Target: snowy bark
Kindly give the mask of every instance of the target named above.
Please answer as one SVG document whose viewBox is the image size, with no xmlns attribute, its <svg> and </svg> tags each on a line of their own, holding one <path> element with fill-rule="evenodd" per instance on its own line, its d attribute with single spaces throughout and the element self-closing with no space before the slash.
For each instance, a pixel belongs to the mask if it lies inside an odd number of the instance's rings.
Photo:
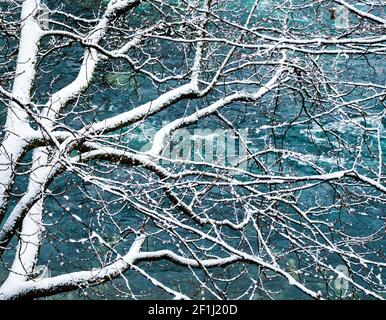
<svg viewBox="0 0 386 320">
<path fill-rule="evenodd" d="M 5 137 L 0 146 L 0 223 L 7 208 L 8 192 L 12 188 L 15 169 L 18 161 L 20 160 L 30 140 L 30 135 L 34 132 L 28 123 L 28 115 L 16 102 L 11 102 L 8 110 L 6 123 L 4 129 L 6 133 Z M 32 86 L 35 78 L 35 67 L 37 60 L 37 55 L 42 32 L 38 23 L 35 17 L 40 4 L 40 0 L 23 0 L 21 16 L 21 30 L 19 51 L 16 64 L 15 77 L 12 93 L 14 97 L 23 103 L 28 104 L 31 99 L 30 95 Z"/>
<path fill-rule="evenodd" d="M 26 282 L 32 275 L 36 266 L 40 247 L 40 243 L 43 226 L 43 214 L 44 198 L 42 197 L 33 205 L 24 218 L 20 232 L 20 237 L 16 251 L 15 258 L 8 277 L 2 286 L 0 290 L 7 291 L 14 287 L 18 283 Z M 45 169 L 44 169 L 48 159 L 48 155 L 45 151 L 37 149 L 34 153 L 33 158 L 32 172 L 29 183 L 28 189 L 39 190 L 39 194 L 44 194 L 44 189 L 45 181 L 43 180 L 46 176 Z"/>
</svg>

